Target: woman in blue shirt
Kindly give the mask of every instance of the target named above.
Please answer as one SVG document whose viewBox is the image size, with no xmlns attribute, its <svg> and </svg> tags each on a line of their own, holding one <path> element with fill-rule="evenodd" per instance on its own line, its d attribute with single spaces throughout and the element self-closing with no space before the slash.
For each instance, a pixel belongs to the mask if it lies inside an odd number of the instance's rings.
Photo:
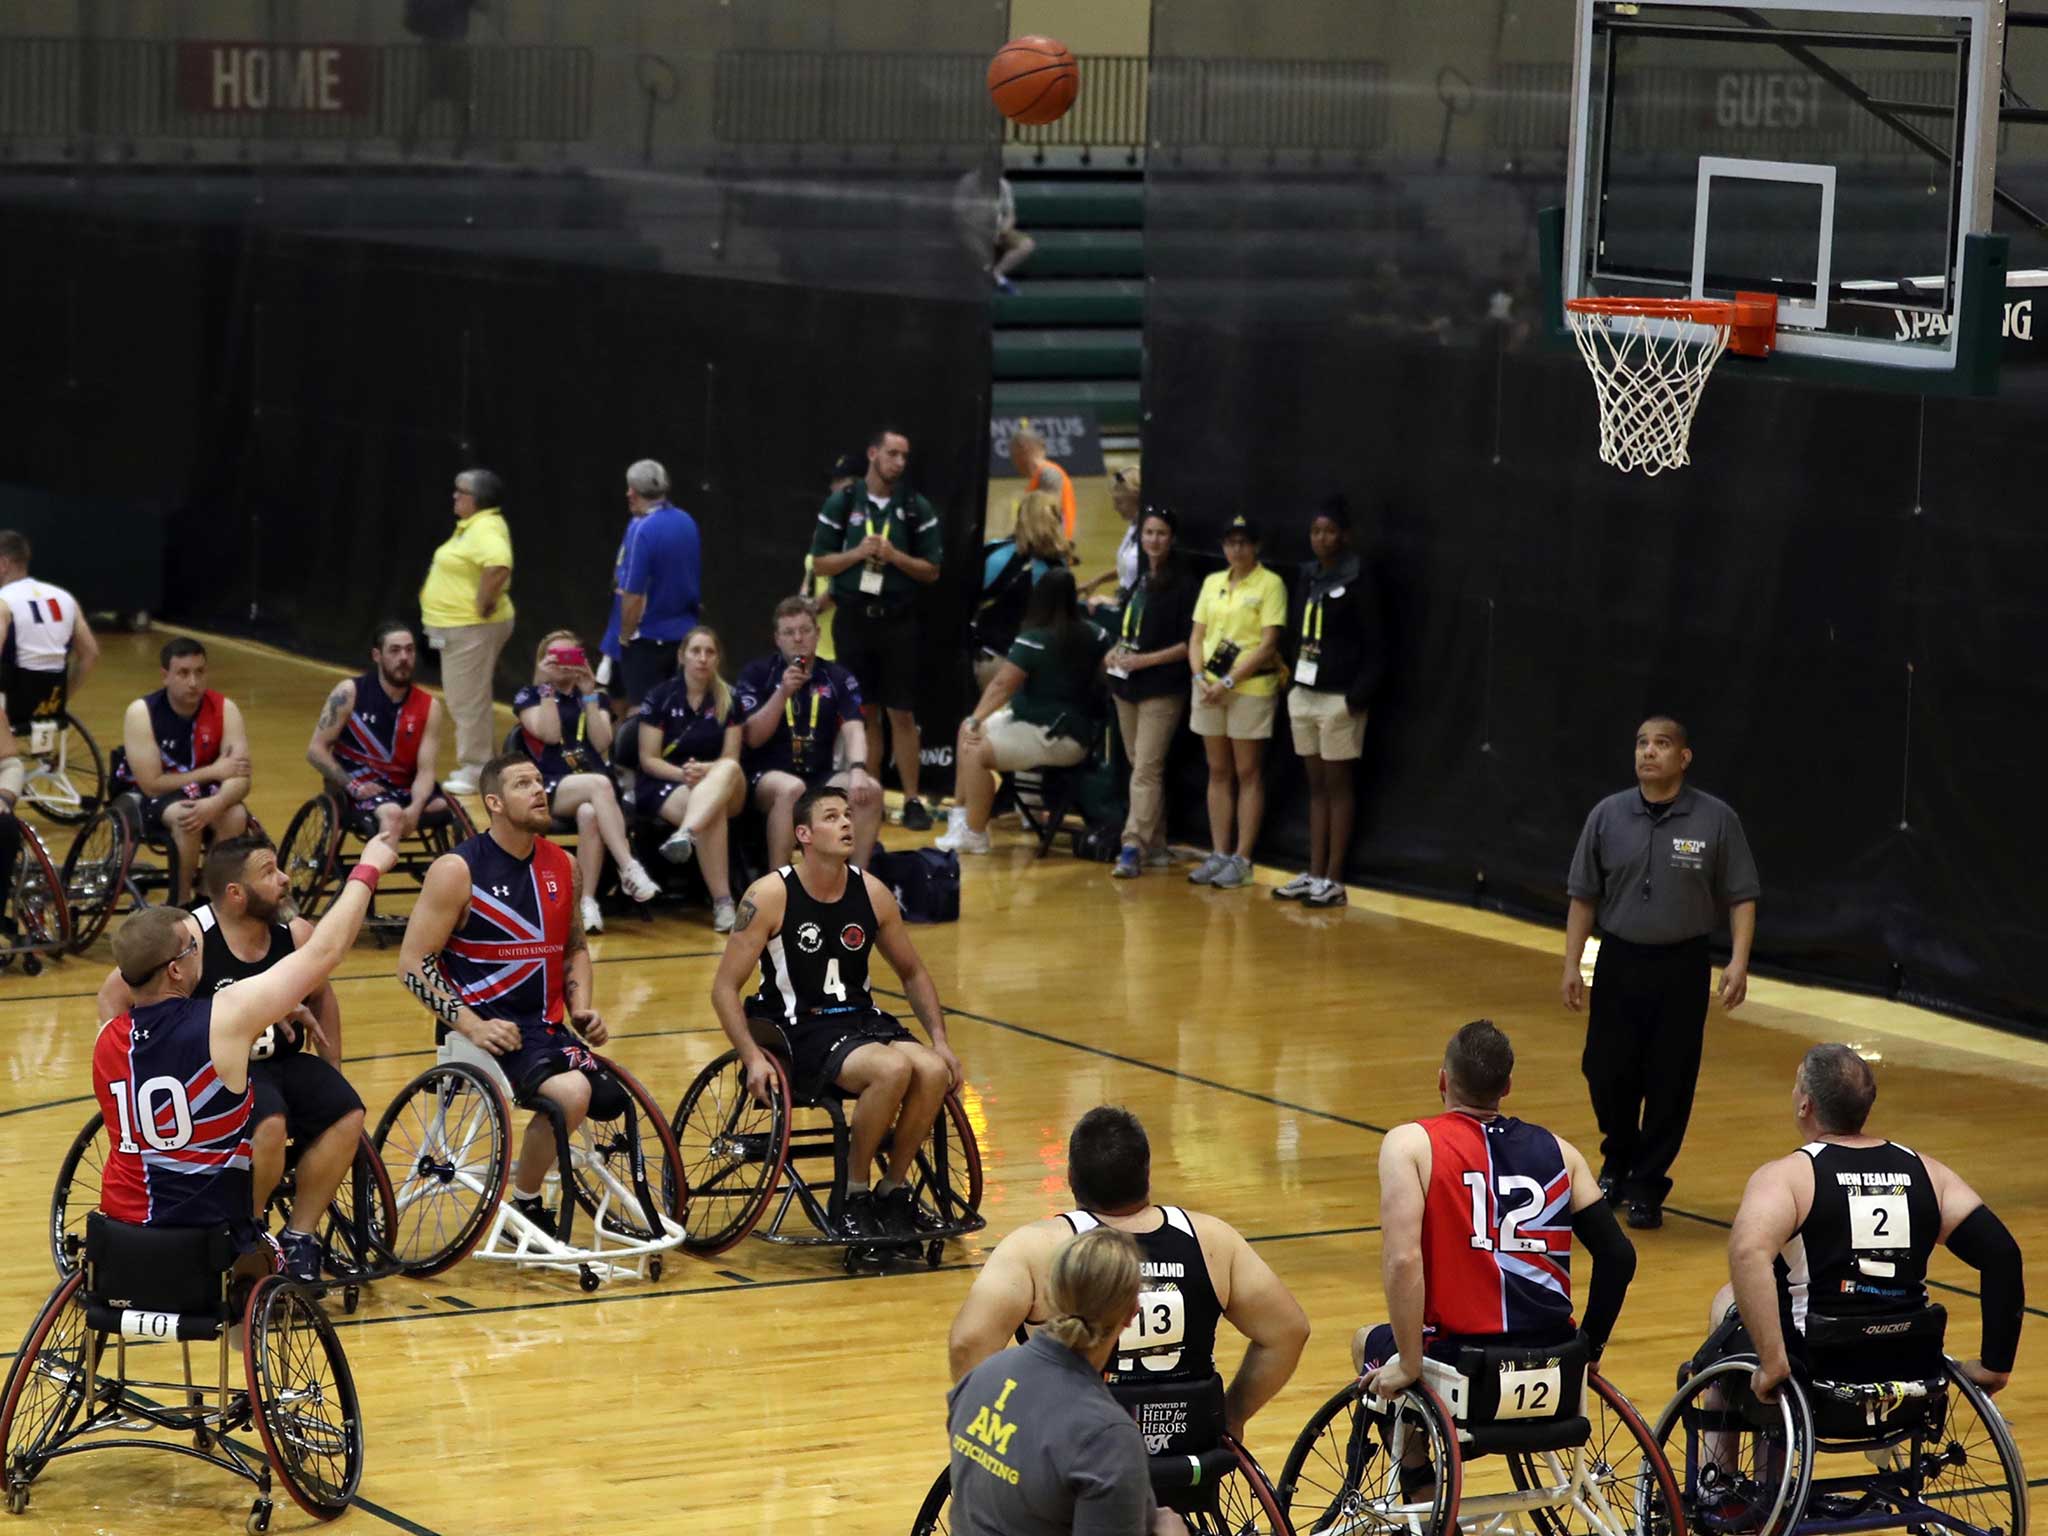
<svg viewBox="0 0 2048 1536">
<path fill-rule="evenodd" d="M 971 625 L 976 683 L 984 689 L 1007 656 L 1019 630 L 1026 605 L 1040 578 L 1055 567 L 1067 567 L 1073 555 L 1062 531 L 1058 497 L 1046 492 L 1027 492 L 1017 506 L 1012 536 L 985 547 L 981 588 Z"/>
<path fill-rule="evenodd" d="M 713 927 L 719 933 L 731 932 L 735 916 L 727 854 L 727 822 L 744 807 L 746 786 L 739 759 L 743 723 L 730 688 L 720 675 L 721 647 L 715 631 L 698 625 L 681 642 L 679 674 L 656 687 L 644 702 L 638 721 L 638 775 L 634 794 L 639 815 L 663 820 L 676 829 L 660 848 L 664 857 L 680 865 L 702 848 L 701 868 L 713 906 Z"/>
</svg>

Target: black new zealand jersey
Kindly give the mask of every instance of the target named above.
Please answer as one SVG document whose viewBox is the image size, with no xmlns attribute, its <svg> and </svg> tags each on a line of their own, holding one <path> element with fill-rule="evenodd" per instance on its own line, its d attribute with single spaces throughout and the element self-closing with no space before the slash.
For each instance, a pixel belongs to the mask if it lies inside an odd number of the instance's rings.
<svg viewBox="0 0 2048 1536">
<path fill-rule="evenodd" d="M 1205 1381 L 1215 1374 L 1214 1341 L 1222 1309 L 1211 1282 L 1203 1251 L 1188 1214 L 1178 1207 L 1160 1207 L 1161 1222 L 1154 1230 L 1130 1234 L 1139 1247 L 1141 1275 L 1138 1314 L 1123 1333 L 1105 1378 L 1113 1385 L 1121 1381 L 1144 1382 Z M 1101 1223 L 1093 1214 L 1076 1210 L 1062 1216 L 1078 1235 Z"/>
<path fill-rule="evenodd" d="M 230 948 L 210 904 L 202 904 L 191 911 L 202 930 L 202 985 L 207 993 L 217 992 L 234 983 L 261 974 L 294 952 L 296 945 L 289 926 L 278 922 L 269 925 L 270 946 L 258 961 L 243 961 Z M 250 1060 L 260 1060 L 296 1053 L 304 1047 L 303 1033 L 295 1026 L 289 1034 L 272 1023 L 251 1045 Z"/>
<path fill-rule="evenodd" d="M 1802 1330 L 1808 1308 L 1832 1315 L 1916 1310 L 1926 1304 L 1925 1273 L 1941 1226 L 1940 1203 L 1923 1161 L 1909 1148 L 1890 1142 L 1866 1149 L 1813 1141 L 1800 1149 L 1813 1163 L 1814 1195 L 1808 1216 L 1775 1264 L 1786 1312 Z"/>
<path fill-rule="evenodd" d="M 748 1011 L 794 1025 L 819 1015 L 874 1010 L 869 978 L 869 961 L 878 927 L 861 868 L 848 865 L 845 891 L 836 902 L 819 902 L 808 893 L 792 865 L 778 871 L 785 887 L 785 911 L 779 930 L 768 940 L 761 957 L 762 987 L 748 1003 Z"/>
</svg>

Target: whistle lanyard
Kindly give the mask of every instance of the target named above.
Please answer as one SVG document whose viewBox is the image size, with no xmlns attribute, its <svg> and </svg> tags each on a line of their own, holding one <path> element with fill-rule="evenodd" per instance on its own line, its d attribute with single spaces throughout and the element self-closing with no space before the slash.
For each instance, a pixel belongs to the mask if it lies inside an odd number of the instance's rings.
<svg viewBox="0 0 2048 1536">
<path fill-rule="evenodd" d="M 1302 630 L 1302 639 L 1306 647 L 1319 651 L 1323 634 L 1325 598 L 1313 598 L 1307 604 L 1304 611 Z"/>
<path fill-rule="evenodd" d="M 800 755 L 807 751 L 809 740 L 816 732 L 819 710 L 819 695 L 815 688 L 810 692 L 808 723 L 807 729 L 800 734 L 797 730 L 797 713 L 794 699 L 785 699 L 785 716 L 796 752 Z"/>
<path fill-rule="evenodd" d="M 665 744 L 661 755 L 666 759 L 672 759 L 677 751 L 686 744 L 687 734 Z M 703 712 L 688 704 L 687 694 L 685 694 L 683 702 L 694 718 L 703 718 Z M 705 702 L 707 707 L 712 706 L 714 702 L 711 693 L 707 689 Z M 791 723 L 793 728 L 793 717 Z"/>
<path fill-rule="evenodd" d="M 1135 650 L 1142 629 L 1145 600 L 1145 588 L 1141 585 L 1134 587 L 1123 613 L 1120 636 L 1126 649 Z"/>
</svg>

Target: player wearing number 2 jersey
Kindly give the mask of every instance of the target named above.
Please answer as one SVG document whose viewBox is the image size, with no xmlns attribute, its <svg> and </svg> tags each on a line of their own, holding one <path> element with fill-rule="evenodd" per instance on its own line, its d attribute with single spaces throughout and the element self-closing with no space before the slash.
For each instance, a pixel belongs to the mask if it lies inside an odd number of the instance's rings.
<svg viewBox="0 0 2048 1536">
<path fill-rule="evenodd" d="M 1828 1043 L 1808 1051 L 1795 1079 L 1792 1109 L 1805 1145 L 1755 1171 L 1735 1218 L 1729 1249 L 1732 1281 L 1713 1298 L 1710 1336 L 1694 1360 L 1695 1369 L 1732 1354 L 1753 1352 L 1759 1361 L 1752 1383 L 1759 1396 L 1771 1393 L 1800 1354 L 1809 1310 L 1829 1315 L 1908 1314 L 1925 1307 L 1927 1259 L 1942 1242 L 1982 1273 L 1980 1358 L 1964 1361 L 1959 1368 L 1986 1391 L 1995 1392 L 2008 1383 L 2025 1308 L 2020 1250 L 2003 1224 L 1959 1176 L 1931 1157 L 1863 1132 L 1877 1089 L 1872 1068 L 1849 1046 Z"/>
<path fill-rule="evenodd" d="M 1468 1342 L 1543 1345 L 1561 1343 L 1583 1330 L 1597 1359 L 1613 1327 L 1634 1269 L 1634 1255 L 1582 1154 L 1554 1133 L 1503 1114 L 1499 1106 L 1510 1090 L 1514 1057 L 1509 1039 L 1487 1019 L 1464 1025 L 1449 1042 L 1437 1083 L 1445 1114 L 1394 1128 L 1383 1141 L 1380 1155 L 1382 1270 L 1390 1322 L 1359 1330 L 1353 1341 L 1354 1363 L 1381 1397 L 1393 1397 L 1420 1378 L 1423 1356 L 1450 1360 Z M 1570 1249 L 1574 1234 L 1590 1250 L 1593 1262 L 1583 1322 L 1573 1324 Z"/>
<path fill-rule="evenodd" d="M 1241 1440 L 1246 1421 L 1288 1382 L 1309 1335 L 1308 1319 L 1290 1292 L 1240 1234 L 1215 1216 L 1151 1202 L 1149 1145 L 1142 1124 L 1125 1109 L 1104 1106 L 1088 1111 L 1075 1126 L 1068 1145 L 1068 1182 L 1079 1209 L 1032 1223 L 1006 1236 L 984 1265 L 953 1323 L 949 1340 L 950 1371 L 956 1382 L 1020 1331 L 1048 1321 L 1052 1254 L 1070 1237 L 1100 1224 L 1134 1236 L 1142 1257 L 1139 1308 L 1108 1364 L 1112 1388 L 1213 1381 L 1217 1373 L 1214 1344 L 1219 1319 L 1228 1321 L 1249 1343 L 1224 1397 L 1225 1430 Z"/>
</svg>

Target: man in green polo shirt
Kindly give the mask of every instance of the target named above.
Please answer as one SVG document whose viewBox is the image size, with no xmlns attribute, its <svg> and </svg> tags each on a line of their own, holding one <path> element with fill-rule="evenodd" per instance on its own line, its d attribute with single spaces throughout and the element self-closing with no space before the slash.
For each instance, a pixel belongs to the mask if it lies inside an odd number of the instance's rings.
<svg viewBox="0 0 2048 1536">
<path fill-rule="evenodd" d="M 904 800 L 902 822 L 907 830 L 929 829 L 932 817 L 918 796 L 920 739 L 914 712 L 919 672 L 914 606 L 916 590 L 939 580 L 944 540 L 938 516 L 925 498 L 910 492 L 903 478 L 911 448 L 906 434 L 887 427 L 875 433 L 868 446 L 866 475 L 831 495 L 821 509 L 811 551 L 813 572 L 831 580 L 837 660 L 856 677 L 872 723 L 867 742 L 867 771 L 879 780 L 883 733 L 872 712 L 879 706 L 886 713 Z"/>
</svg>

